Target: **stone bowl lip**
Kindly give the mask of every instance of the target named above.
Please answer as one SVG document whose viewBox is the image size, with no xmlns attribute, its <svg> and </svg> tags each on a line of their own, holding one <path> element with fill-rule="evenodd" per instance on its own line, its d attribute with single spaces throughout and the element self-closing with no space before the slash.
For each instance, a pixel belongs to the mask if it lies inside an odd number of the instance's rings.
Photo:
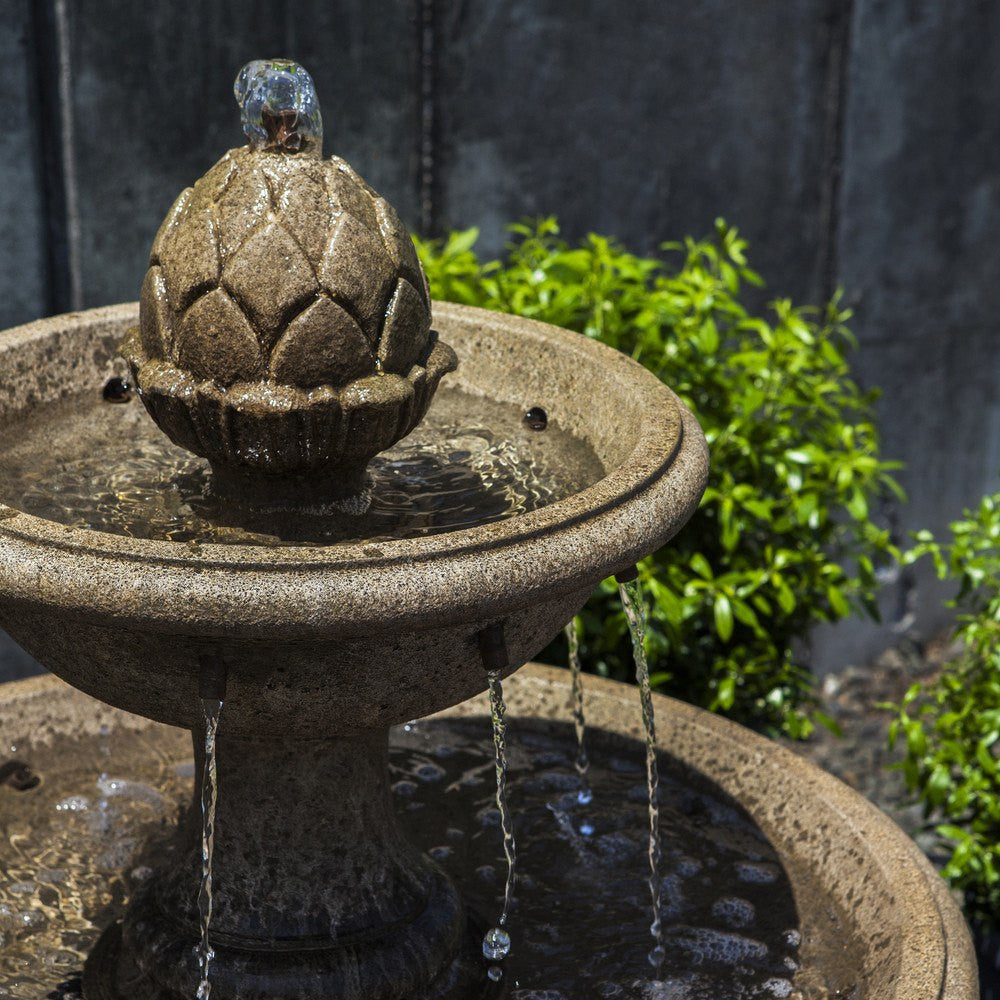
<svg viewBox="0 0 1000 1000">
<path fill-rule="evenodd" d="M 251 546 L 151 541 L 61 525 L 0 504 L 0 594 L 16 600 L 28 581 L 38 579 L 40 558 L 46 565 L 46 599 L 87 616 L 157 620 L 160 602 L 194 601 L 186 620 L 200 617 L 195 607 L 204 598 L 206 618 L 221 624 L 229 614 L 247 626 L 247 587 L 253 587 L 257 613 L 248 616 L 264 627 L 297 625 L 327 633 L 333 625 L 385 625 L 395 621 L 431 625 L 468 618 L 468 612 L 488 608 L 495 617 L 550 593 L 554 586 L 593 584 L 661 547 L 695 510 L 707 480 L 707 449 L 702 431 L 691 413 L 659 379 L 630 358 L 583 335 L 540 322 L 466 306 L 434 302 L 434 325 L 444 340 L 455 326 L 533 342 L 533 347 L 600 370 L 607 382 L 621 387 L 623 404 L 640 408 L 643 423 L 626 458 L 601 479 L 575 494 L 532 512 L 485 525 L 418 538 L 319 546 Z M 137 321 L 138 302 L 55 316 L 0 332 L 0 357 L 27 344 L 85 329 L 107 328 L 107 335 L 124 332 Z M 111 572 L 117 579 L 113 589 L 94 586 L 99 574 Z M 381 590 L 386 598 L 373 601 L 373 594 Z"/>
</svg>

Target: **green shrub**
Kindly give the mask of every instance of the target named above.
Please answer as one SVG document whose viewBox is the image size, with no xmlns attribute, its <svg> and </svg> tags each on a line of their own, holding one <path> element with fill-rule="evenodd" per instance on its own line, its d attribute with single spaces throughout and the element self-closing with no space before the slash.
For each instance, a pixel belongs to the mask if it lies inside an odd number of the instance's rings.
<svg viewBox="0 0 1000 1000">
<path fill-rule="evenodd" d="M 952 542 L 939 545 L 926 531 L 917 535 L 917 545 L 902 557 L 907 564 L 930 554 L 941 579 L 955 579 L 960 586 L 953 604 L 966 608 L 955 631 L 964 652 L 932 681 L 909 689 L 890 728 L 890 743 L 905 738 L 905 758 L 902 765 L 908 785 L 924 804 L 925 815 L 947 820 L 936 828 L 951 854 L 942 874 L 965 894 L 967 915 L 982 925 L 1000 930 L 1000 641 L 1000 495 L 985 497 L 977 510 L 964 512 L 963 519 L 951 524 Z"/>
<path fill-rule="evenodd" d="M 648 602 L 648 646 L 655 685 L 666 692 L 746 722 L 803 737 L 812 727 L 811 675 L 793 652 L 816 622 L 843 619 L 854 604 L 874 611 L 874 554 L 888 549 L 888 537 L 869 523 L 870 503 L 884 488 L 899 491 L 879 453 L 869 394 L 862 394 L 850 377 L 843 351 L 853 341 L 844 324 L 849 315 L 835 300 L 822 309 L 796 307 L 782 298 L 771 303 L 768 319 L 749 310 L 740 297 L 744 286 L 762 283 L 746 263 L 746 243 L 721 220 L 712 239 L 664 245 L 665 259 L 640 259 L 606 237 L 591 235 L 574 247 L 560 238 L 554 219 L 510 227 L 515 237 L 504 260 L 481 263 L 474 252 L 477 230 L 454 233 L 443 241 L 417 243 L 435 297 L 515 313 L 577 330 L 628 354 L 663 379 L 695 411 L 711 450 L 711 478 L 700 509 L 671 545 L 643 561 L 641 576 Z M 586 668 L 624 680 L 632 674 L 628 632 L 613 585 L 606 583 L 584 611 Z"/>
</svg>

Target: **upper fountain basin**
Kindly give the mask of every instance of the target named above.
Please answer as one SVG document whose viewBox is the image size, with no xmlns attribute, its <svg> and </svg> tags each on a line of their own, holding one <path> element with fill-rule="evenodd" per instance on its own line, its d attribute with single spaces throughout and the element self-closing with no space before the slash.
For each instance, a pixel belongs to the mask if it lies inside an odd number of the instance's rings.
<svg viewBox="0 0 1000 1000">
<path fill-rule="evenodd" d="M 192 545 L 127 537 L 57 524 L 0 504 L 0 622 L 35 658 L 81 689 L 119 707 L 172 725 L 196 726 L 199 654 L 218 651 L 230 665 L 226 728 L 253 738 L 289 733 L 305 739 L 335 727 L 344 734 L 405 721 L 462 701 L 486 686 L 475 636 L 486 625 L 503 622 L 512 669 L 535 655 L 582 605 L 597 582 L 664 545 L 693 512 L 704 488 L 708 463 L 704 439 L 692 415 L 658 379 L 628 358 L 581 335 L 511 316 L 440 303 L 434 305 L 435 327 L 463 360 L 449 380 L 464 392 L 524 408 L 543 405 L 551 422 L 589 443 L 606 473 L 571 496 L 509 519 L 426 537 L 317 546 Z M 43 320 L 0 334 L 0 428 L 24 412 L 84 392 L 99 392 L 123 335 L 136 321 L 137 305 L 128 304 Z"/>
</svg>

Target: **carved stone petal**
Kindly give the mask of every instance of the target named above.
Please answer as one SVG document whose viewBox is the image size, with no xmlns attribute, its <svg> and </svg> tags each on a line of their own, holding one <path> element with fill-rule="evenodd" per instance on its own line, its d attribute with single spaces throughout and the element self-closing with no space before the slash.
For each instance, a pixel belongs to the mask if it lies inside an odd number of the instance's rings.
<svg viewBox="0 0 1000 1000">
<path fill-rule="evenodd" d="M 224 283 L 253 321 L 262 347 L 268 353 L 278 337 L 287 318 L 295 314 L 319 290 L 314 273 L 304 253 L 287 232 L 275 221 L 256 231 L 226 264 L 223 275 Z"/>
<path fill-rule="evenodd" d="M 261 378 L 264 372 L 263 358 L 254 331 L 242 311 L 223 289 L 216 289 L 195 302 L 184 316 L 179 326 L 177 338 L 178 365 L 200 379 L 211 379 L 222 385 L 229 385 L 237 381 L 248 381 Z"/>
<path fill-rule="evenodd" d="M 383 371 L 405 374 L 418 359 L 426 346 L 430 322 L 430 316 L 419 293 L 406 279 L 400 277 L 386 316 L 386 320 L 379 346 L 378 355 Z"/>
<path fill-rule="evenodd" d="M 140 325 L 142 344 L 148 358 L 152 359 L 175 360 L 173 353 L 173 343 L 172 316 L 167 296 L 166 287 L 161 268 L 155 266 L 149 268 L 143 283 L 140 299 Z"/>
<path fill-rule="evenodd" d="M 420 293 L 425 303 L 429 308 L 429 300 L 427 296 L 425 280 L 412 240 L 394 208 L 381 197 L 374 202 L 379 225 L 388 253 L 400 275 L 408 280 Z"/>
<path fill-rule="evenodd" d="M 348 163 L 336 157 L 330 157 L 327 184 L 330 201 L 330 210 L 334 214 L 347 211 L 363 223 L 368 229 L 374 229 L 378 223 L 373 201 L 375 196 L 373 192 Z"/>
<path fill-rule="evenodd" d="M 238 163 L 233 151 L 229 151 L 205 174 L 196 183 L 198 196 L 214 202 L 218 200 L 226 190 L 239 169 Z"/>
<path fill-rule="evenodd" d="M 373 374 L 375 369 L 374 359 L 367 340 L 353 318 L 341 307 L 322 295 L 289 324 L 273 352 L 270 367 L 272 377 L 278 382 L 309 388 L 321 385 L 343 386 L 354 379 Z"/>
<path fill-rule="evenodd" d="M 278 199 L 277 214 L 282 224 L 295 238 L 305 250 L 314 266 L 318 266 L 326 246 L 330 219 L 326 188 L 304 170 L 288 175 L 285 186 Z"/>
<path fill-rule="evenodd" d="M 323 288 L 334 298 L 342 302 L 357 319 L 372 346 L 376 343 L 396 273 L 396 269 L 377 234 L 348 212 L 343 212 L 335 224 L 319 274 Z"/>
<path fill-rule="evenodd" d="M 171 306 L 179 312 L 187 308 L 195 299 L 218 283 L 219 265 L 215 228 L 211 213 L 207 206 L 200 208 L 193 206 L 165 241 L 159 257 Z"/>
<path fill-rule="evenodd" d="M 150 255 L 150 263 L 158 263 L 163 247 L 169 236 L 173 233 L 189 206 L 193 193 L 193 188 L 187 188 L 181 192 L 169 210 L 158 230 L 153 242 Z"/>
<path fill-rule="evenodd" d="M 262 173 L 248 165 L 244 157 L 240 162 L 240 168 L 217 203 L 216 213 L 219 229 L 219 242 L 221 257 L 224 262 L 243 244 L 253 229 L 265 221 L 270 215 L 272 206 L 268 186 Z"/>
</svg>

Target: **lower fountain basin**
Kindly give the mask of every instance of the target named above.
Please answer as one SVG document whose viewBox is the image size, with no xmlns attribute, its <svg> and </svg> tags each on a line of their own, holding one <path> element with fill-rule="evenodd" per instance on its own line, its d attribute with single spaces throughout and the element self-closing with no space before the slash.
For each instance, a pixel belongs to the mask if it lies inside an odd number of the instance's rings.
<svg viewBox="0 0 1000 1000">
<path fill-rule="evenodd" d="M 915 845 L 888 818 L 840 782 L 774 744 L 720 718 L 657 695 L 658 746 L 693 783 L 708 782 L 735 799 L 773 848 L 792 900 L 783 904 L 776 887 L 773 906 L 791 905 L 797 913 L 802 973 L 790 978 L 792 991 L 762 994 L 814 1000 L 838 997 L 871 1000 L 976 1000 L 975 962 L 968 933 L 948 890 Z M 31 840 L 18 809 L 34 792 L 0 784 L 0 804 L 5 836 L 0 839 L 0 902 L 44 910 L 52 920 L 58 894 L 75 952 L 33 964 L 30 919 L 21 928 L 0 926 L 10 939 L 0 964 L 0 996 L 36 997 L 72 976 L 73 964 L 92 945 L 98 930 L 121 914 L 126 874 L 142 862 L 142 843 L 118 843 L 116 856 L 104 858 L 106 886 L 98 893 L 103 903 L 86 921 L 80 901 L 58 877 L 58 844 L 46 851 L 42 872 L 15 845 Z M 33 751 L 60 740 L 75 739 L 96 772 L 106 766 L 128 771 L 126 762 L 103 763 L 105 743 L 126 732 L 148 768 L 160 774 L 155 787 L 130 792 L 147 810 L 145 830 L 154 834 L 162 821 L 162 801 L 190 795 L 190 777 L 174 770 L 166 746 L 183 756 L 187 745 L 183 734 L 100 704 L 47 676 L 0 686 L 0 731 L 19 742 L 30 766 Z M 506 682 L 511 718 L 511 747 L 516 750 L 520 733 L 533 734 L 564 725 L 570 681 L 567 672 L 529 664 Z M 590 720 L 607 734 L 641 741 L 641 723 L 634 689 L 587 676 L 587 706 Z M 619 992 L 591 980 L 539 996 L 579 1000 L 593 996 L 644 997 L 658 994 Z M 513 917 L 516 943 L 542 932 L 528 922 L 530 888 L 523 889 L 524 901 Z M 447 720 L 482 716 L 487 706 L 480 696 L 436 717 Z M 576 932 L 573 912 L 562 915 L 556 900 L 547 923 L 571 938 Z M 581 943 L 580 966 L 593 972 L 593 951 L 606 942 Z M 512 995 L 530 998 L 543 983 L 522 982 Z M 635 979 L 643 977 L 643 947 L 635 948 Z M 605 891 L 613 896 L 623 892 L 620 880 L 610 878 Z M 64 799 L 64 825 L 79 804 Z M 605 744 L 595 731 L 595 768 Z M 58 772 L 42 773 L 42 783 L 58 784 Z M 35 896 L 23 894 L 23 884 L 34 881 Z M 72 984 L 49 995 L 71 997 Z M 489 740 L 486 720 L 482 718 L 484 744 Z M 455 831 L 440 830 L 442 844 Z M 530 856 L 532 844 L 522 842 L 522 852 Z M 667 996 L 703 995 L 667 991 Z"/>
</svg>

